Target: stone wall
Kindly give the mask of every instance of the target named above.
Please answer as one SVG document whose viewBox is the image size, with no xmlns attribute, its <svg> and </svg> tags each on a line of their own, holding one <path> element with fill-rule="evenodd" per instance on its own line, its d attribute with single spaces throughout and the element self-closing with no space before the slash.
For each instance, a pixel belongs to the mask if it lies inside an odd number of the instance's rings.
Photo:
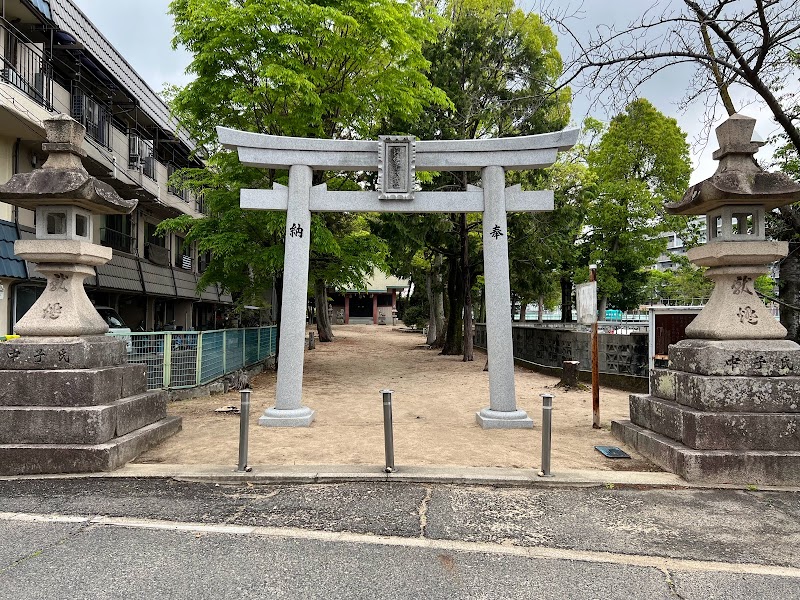
<svg viewBox="0 0 800 600">
<path fill-rule="evenodd" d="M 514 325 L 512 331 L 515 361 L 525 366 L 539 367 L 548 372 L 552 369 L 561 369 L 563 360 L 576 360 L 580 362 L 580 371 L 591 377 L 591 337 L 589 332 L 549 327 L 538 327 L 527 325 Z M 648 374 L 648 333 L 620 334 L 601 334 L 598 340 L 599 368 L 602 384 L 634 390 L 647 390 Z M 476 324 L 475 347 L 486 349 L 486 324 Z"/>
</svg>

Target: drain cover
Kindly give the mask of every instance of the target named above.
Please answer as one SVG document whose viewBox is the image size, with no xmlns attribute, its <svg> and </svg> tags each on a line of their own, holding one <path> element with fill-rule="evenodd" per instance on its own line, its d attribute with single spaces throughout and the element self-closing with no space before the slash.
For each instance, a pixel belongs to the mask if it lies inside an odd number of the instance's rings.
<svg viewBox="0 0 800 600">
<path fill-rule="evenodd" d="M 595 446 L 596 451 L 597 450 L 605 456 L 609 458 L 632 458 L 625 452 L 618 447 L 608 446 Z"/>
</svg>

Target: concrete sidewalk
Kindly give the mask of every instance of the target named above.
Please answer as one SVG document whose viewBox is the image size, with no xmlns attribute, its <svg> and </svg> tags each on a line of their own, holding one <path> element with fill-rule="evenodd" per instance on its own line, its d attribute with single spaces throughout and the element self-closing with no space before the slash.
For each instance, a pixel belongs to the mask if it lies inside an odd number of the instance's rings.
<svg viewBox="0 0 800 600">
<path fill-rule="evenodd" d="M 89 478 L 94 479 L 134 478 L 139 479 L 172 479 L 180 481 L 228 484 L 314 484 L 360 482 L 368 483 L 377 482 L 419 484 L 443 484 L 541 488 L 577 487 L 638 488 L 661 488 L 762 490 L 799 492 L 800 488 L 765 486 L 751 486 L 739 484 L 707 484 L 687 482 L 676 475 L 664 472 L 585 470 L 560 470 L 549 477 L 540 477 L 535 469 L 469 467 L 398 466 L 395 473 L 386 474 L 380 466 L 350 465 L 269 465 L 255 466 L 248 472 L 239 472 L 234 465 L 197 465 L 141 464 L 132 463 L 117 471 L 101 473 L 0 477 L 0 481 Z"/>
</svg>

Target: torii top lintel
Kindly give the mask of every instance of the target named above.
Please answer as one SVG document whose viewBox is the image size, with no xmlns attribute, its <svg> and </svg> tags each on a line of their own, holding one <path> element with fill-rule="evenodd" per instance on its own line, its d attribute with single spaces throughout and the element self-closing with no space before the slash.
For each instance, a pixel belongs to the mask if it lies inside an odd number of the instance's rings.
<svg viewBox="0 0 800 600">
<path fill-rule="evenodd" d="M 556 161 L 557 151 L 570 149 L 578 141 L 579 129 L 566 129 L 561 131 L 529 136 L 467 140 L 450 140 L 416 141 L 416 171 L 478 171 L 487 166 L 498 166 L 508 170 L 522 170 L 548 167 Z M 218 139 L 225 148 L 237 150 L 241 163 L 250 166 L 281 169 L 296 165 L 306 165 L 316 170 L 367 171 L 378 169 L 379 142 L 371 140 L 361 141 L 287 137 L 246 132 L 217 126 Z"/>
</svg>

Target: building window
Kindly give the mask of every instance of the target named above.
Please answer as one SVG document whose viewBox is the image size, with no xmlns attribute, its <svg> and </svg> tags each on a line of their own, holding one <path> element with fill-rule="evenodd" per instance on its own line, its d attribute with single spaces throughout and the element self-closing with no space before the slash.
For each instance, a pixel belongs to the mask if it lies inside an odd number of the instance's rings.
<svg viewBox="0 0 800 600">
<path fill-rule="evenodd" d="M 211 253 L 212 252 L 208 251 L 198 256 L 198 270 L 201 274 L 207 269 L 211 261 Z"/>
<path fill-rule="evenodd" d="M 164 248 L 166 247 L 166 240 L 165 236 L 156 233 L 157 225 L 147 222 L 146 225 L 146 242 L 150 245 L 158 246 Z"/>
<path fill-rule="evenodd" d="M 175 236 L 175 251 L 174 266 L 182 269 L 191 270 L 192 266 L 191 249 L 185 246 L 185 239 L 179 236 Z"/>
<path fill-rule="evenodd" d="M 86 135 L 105 147 L 110 149 L 111 139 L 111 135 L 110 112 L 107 107 L 103 105 L 95 99 L 87 94 L 82 90 L 77 88 L 73 90 L 72 101 L 72 117 L 86 128 Z"/>
<path fill-rule="evenodd" d="M 52 76 L 50 64 L 44 57 L 40 50 L 24 38 L 18 36 L 9 28 L 0 25 L 0 34 L 4 39 L 1 72 L 2 79 L 17 88 L 37 102 L 49 107 L 51 98 L 50 93 L 50 81 Z"/>
<path fill-rule="evenodd" d="M 178 169 L 175 165 L 171 163 L 167 165 L 168 188 L 168 192 L 180 198 L 185 202 L 189 202 L 188 198 L 188 194 L 187 190 L 178 187 L 169 183 L 170 180 L 174 174 Z"/>
<path fill-rule="evenodd" d="M 127 253 L 133 253 L 135 238 L 131 235 L 132 229 L 132 223 L 130 215 L 107 215 L 105 218 L 105 227 L 101 228 L 101 245 Z"/>
</svg>

